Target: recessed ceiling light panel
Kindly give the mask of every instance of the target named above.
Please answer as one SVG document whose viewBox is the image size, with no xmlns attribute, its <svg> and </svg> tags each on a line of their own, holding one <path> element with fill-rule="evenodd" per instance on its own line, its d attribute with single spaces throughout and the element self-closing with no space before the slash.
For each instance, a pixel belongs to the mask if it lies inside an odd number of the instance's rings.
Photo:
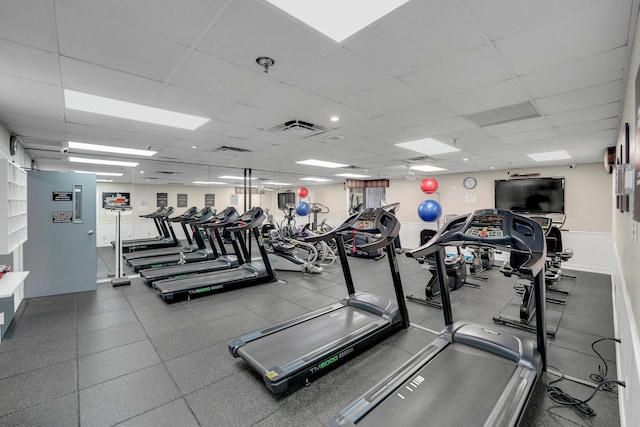
<svg viewBox="0 0 640 427">
<path fill-rule="evenodd" d="M 565 160 L 571 158 L 566 151 L 562 150 L 562 151 L 547 152 L 539 153 L 527 154 L 527 156 L 536 161 L 544 161 Z"/>
<path fill-rule="evenodd" d="M 415 166 L 411 166 L 410 169 L 425 172 L 430 172 L 445 171 L 446 169 L 429 165 L 417 165 Z"/>
<path fill-rule="evenodd" d="M 326 161 L 311 159 L 306 160 L 302 161 L 298 161 L 295 163 L 309 166 L 313 166 L 329 168 L 338 168 L 345 167 L 349 166 L 345 164 L 335 163 Z"/>
<path fill-rule="evenodd" d="M 76 110 L 115 117 L 191 130 L 195 130 L 210 119 L 132 103 L 65 89 L 64 91 L 65 103 L 65 108 Z"/>
<path fill-rule="evenodd" d="M 98 159 L 94 159 L 74 157 L 69 157 L 69 161 L 79 163 L 95 164 L 104 165 L 115 166 L 132 167 L 136 167 L 139 163 L 135 162 L 117 161 Z"/>
<path fill-rule="evenodd" d="M 118 173 L 102 172 L 84 171 L 74 170 L 71 172 L 77 173 L 90 174 L 94 174 L 100 176 L 123 176 L 123 173 Z"/>
<path fill-rule="evenodd" d="M 103 145 L 82 143 L 81 142 L 69 141 L 68 146 L 70 149 L 74 149 L 92 151 L 112 153 L 121 154 L 133 155 L 146 156 L 152 156 L 156 154 L 156 151 L 136 149 Z"/>
<path fill-rule="evenodd" d="M 300 181 L 306 181 L 323 182 L 329 182 L 332 180 L 324 178 L 308 177 L 304 177 L 306 178 L 300 178 Z"/>
<path fill-rule="evenodd" d="M 207 181 L 194 181 L 193 184 L 210 185 L 223 185 L 227 184 L 225 182 Z"/>
<path fill-rule="evenodd" d="M 435 155 L 453 152 L 460 151 L 459 149 L 455 147 L 441 142 L 431 138 L 422 139 L 400 143 L 395 144 L 396 146 L 428 155 Z"/>
<path fill-rule="evenodd" d="M 266 0 L 270 3 L 339 43 L 407 2 L 409 0 L 387 0 L 381 1 L 359 0 L 324 0 L 320 2 L 311 0 Z"/>
<path fill-rule="evenodd" d="M 371 176 L 369 175 L 358 174 L 352 173 L 345 173 L 341 174 L 336 174 L 334 175 L 340 177 L 355 178 L 367 178 Z"/>
<path fill-rule="evenodd" d="M 219 178 L 223 179 L 240 180 L 244 180 L 245 178 L 241 176 L 232 176 L 222 175 L 224 176 L 219 176 Z M 257 178 L 253 177 L 252 176 L 251 180 L 255 180 Z"/>
</svg>

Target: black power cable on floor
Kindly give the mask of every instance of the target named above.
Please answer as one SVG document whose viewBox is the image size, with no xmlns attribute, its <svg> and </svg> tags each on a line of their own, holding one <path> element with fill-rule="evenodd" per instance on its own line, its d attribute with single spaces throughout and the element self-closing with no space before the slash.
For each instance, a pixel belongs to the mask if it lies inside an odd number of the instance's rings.
<svg viewBox="0 0 640 427">
<path fill-rule="evenodd" d="M 550 381 L 546 384 L 549 398 L 555 402 L 562 405 L 574 407 L 584 414 L 591 417 L 596 415 L 595 411 L 591 406 L 587 404 L 600 390 L 611 391 L 615 390 L 616 384 L 625 387 L 624 381 L 606 379 L 608 372 L 608 367 L 606 361 L 598 351 L 596 351 L 594 345 L 601 341 L 612 340 L 620 343 L 621 341 L 616 338 L 605 338 L 594 341 L 591 347 L 604 363 L 604 369 L 601 364 L 598 366 L 599 374 L 590 374 L 590 378 L 597 383 L 597 387 L 589 397 L 583 400 L 580 400 L 568 394 L 558 387 L 552 385 L 566 379 L 564 373 L 558 368 L 552 366 L 548 366 L 557 370 L 562 376 L 556 380 Z"/>
</svg>

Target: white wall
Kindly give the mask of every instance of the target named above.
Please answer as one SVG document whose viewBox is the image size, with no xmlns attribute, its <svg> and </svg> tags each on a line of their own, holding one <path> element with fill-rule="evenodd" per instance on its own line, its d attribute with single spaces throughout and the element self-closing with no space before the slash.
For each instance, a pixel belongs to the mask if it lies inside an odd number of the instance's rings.
<svg viewBox="0 0 640 427">
<path fill-rule="evenodd" d="M 612 228 L 616 255 L 613 279 L 614 290 L 616 334 L 624 341 L 618 348 L 618 376 L 627 379 L 627 389 L 622 392 L 619 398 L 621 425 L 636 425 L 640 414 L 637 403 L 640 399 L 640 346 L 639 342 L 640 320 L 640 261 L 640 243 L 637 237 L 638 222 L 633 221 L 633 212 L 621 213 L 616 208 L 612 197 Z M 619 143 L 623 141 L 625 123 L 630 123 L 631 161 L 636 165 L 636 174 L 640 163 L 640 145 L 638 138 L 636 111 L 635 83 L 640 61 L 640 32 L 636 26 L 628 77 L 626 82 L 625 97 L 620 128 Z M 631 206 L 635 203 L 631 195 Z"/>
</svg>

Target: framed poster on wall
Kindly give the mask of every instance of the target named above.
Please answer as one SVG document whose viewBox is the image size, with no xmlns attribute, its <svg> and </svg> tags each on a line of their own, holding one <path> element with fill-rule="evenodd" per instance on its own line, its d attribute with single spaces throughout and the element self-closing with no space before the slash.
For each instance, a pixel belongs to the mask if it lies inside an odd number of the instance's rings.
<svg viewBox="0 0 640 427">
<path fill-rule="evenodd" d="M 183 193 L 179 193 L 178 195 L 177 193 L 177 207 L 187 207 L 188 205 L 188 195 Z"/>
<path fill-rule="evenodd" d="M 157 207 L 167 207 L 168 205 L 168 193 L 157 193 Z"/>
</svg>

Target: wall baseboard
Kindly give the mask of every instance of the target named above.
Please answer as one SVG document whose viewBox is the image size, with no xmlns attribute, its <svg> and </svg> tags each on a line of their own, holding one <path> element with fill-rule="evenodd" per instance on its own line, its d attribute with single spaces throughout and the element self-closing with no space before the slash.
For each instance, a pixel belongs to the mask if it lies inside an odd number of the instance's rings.
<svg viewBox="0 0 640 427">
<path fill-rule="evenodd" d="M 616 360 L 617 378 L 625 382 L 627 387 L 618 387 L 618 398 L 621 427 L 637 425 L 637 421 L 640 417 L 640 407 L 637 402 L 640 397 L 640 338 L 627 289 L 627 285 L 618 262 L 618 252 L 614 245 L 615 258 L 612 279 L 612 291 L 614 315 L 614 327 L 617 338 L 621 339 L 621 344 L 616 345 Z"/>
</svg>

